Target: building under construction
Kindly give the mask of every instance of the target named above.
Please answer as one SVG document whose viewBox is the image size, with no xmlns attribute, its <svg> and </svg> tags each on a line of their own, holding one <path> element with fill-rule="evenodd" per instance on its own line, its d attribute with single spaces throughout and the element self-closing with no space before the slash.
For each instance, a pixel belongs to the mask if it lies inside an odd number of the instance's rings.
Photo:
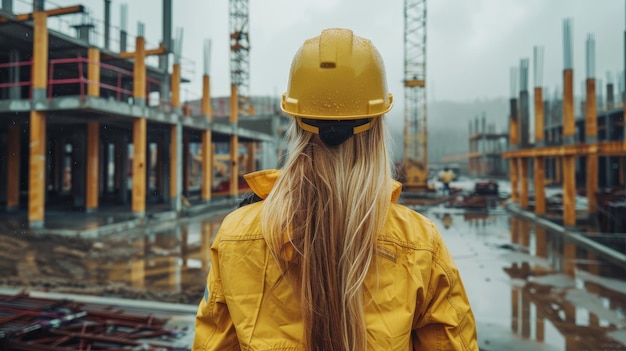
<svg viewBox="0 0 626 351">
<path fill-rule="evenodd" d="M 592 33 L 588 35 L 586 45 L 586 72 L 584 86 L 585 94 L 578 114 L 574 96 L 572 25 L 571 19 L 565 19 L 563 25 L 563 52 L 564 62 L 562 95 L 551 101 L 544 99 L 542 84 L 543 47 L 534 47 L 534 131 L 530 130 L 529 124 L 530 118 L 528 82 L 528 59 L 522 59 L 519 67 L 511 70 L 511 93 L 509 123 L 509 137 L 511 150 L 502 155 L 509 160 L 512 199 L 523 209 L 534 207 L 534 213 L 543 217 L 550 209 L 558 212 L 565 227 L 573 227 L 585 223 L 589 219 L 600 225 L 600 230 L 606 232 L 625 232 L 624 216 L 626 212 L 625 183 L 626 135 L 624 122 L 626 114 L 623 92 L 608 80 L 606 87 L 606 99 L 600 98 L 605 87 L 596 80 L 595 65 L 595 39 Z M 562 199 L 556 202 L 547 201 L 545 189 L 548 184 L 562 186 Z M 577 204 L 577 195 L 585 195 L 587 199 L 586 209 Z M 534 196 L 528 191 L 532 185 Z M 534 142 L 529 138 L 533 132 Z"/>
<path fill-rule="evenodd" d="M 497 132 L 494 124 L 487 124 L 486 116 L 483 114 L 482 119 L 477 118 L 469 123 L 469 144 L 468 167 L 468 172 L 470 176 L 478 177 L 503 178 L 508 174 L 508 165 L 501 155 L 503 152 L 508 150 L 508 133 Z"/>
<path fill-rule="evenodd" d="M 213 118 L 209 71 L 205 62 L 201 99 L 192 104 L 181 100 L 181 84 L 187 79 L 181 75 L 182 30 L 172 41 L 171 0 L 163 0 L 163 42 L 153 47 L 145 43 L 143 24 L 139 23 L 136 37 L 131 38 L 127 30 L 127 14 L 123 5 L 119 33 L 112 31 L 109 0 L 104 1 L 104 45 L 100 48 L 92 37 L 94 24 L 85 14 L 82 6 L 51 8 L 41 0 L 35 0 L 26 13 L 15 13 L 13 0 L 3 0 L 0 12 L 0 202 L 9 211 L 27 212 L 30 227 L 42 227 L 48 209 L 80 209 L 91 213 L 103 206 L 125 207 L 140 218 L 153 209 L 170 209 L 178 212 L 187 202 L 208 203 L 217 193 L 233 197 L 238 195 L 240 173 L 275 165 L 277 151 L 278 111 L 267 108 L 263 114 L 240 116 L 236 85 L 233 85 L 226 116 Z M 72 27 L 74 34 L 50 29 L 50 20 L 63 16 L 75 16 L 82 13 L 83 21 Z M 172 53 L 175 60 L 170 67 L 168 58 Z M 113 46 L 112 33 L 120 39 Z M 224 99 L 212 99 L 217 104 L 224 104 Z"/>
</svg>

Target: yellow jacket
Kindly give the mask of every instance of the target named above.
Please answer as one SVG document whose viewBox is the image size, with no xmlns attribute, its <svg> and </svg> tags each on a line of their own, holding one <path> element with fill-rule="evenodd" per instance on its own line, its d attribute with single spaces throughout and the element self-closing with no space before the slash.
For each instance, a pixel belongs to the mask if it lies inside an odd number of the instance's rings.
<svg viewBox="0 0 626 351">
<path fill-rule="evenodd" d="M 439 173 L 439 178 L 443 183 L 448 184 L 453 181 L 456 177 L 456 176 L 453 171 L 449 170 L 447 171 L 443 171 Z"/>
<path fill-rule="evenodd" d="M 379 255 L 376 261 L 377 267 L 366 279 L 366 301 L 373 301 L 365 305 L 369 350 L 478 350 L 474 317 L 457 269 L 435 225 L 429 220 L 412 210 L 395 203 L 401 190 L 400 184 L 396 182 L 385 230 L 378 238 Z M 283 279 L 277 284 L 281 273 L 266 244 L 259 224 L 263 201 L 238 208 L 224 219 L 211 249 L 211 268 L 207 280 L 207 287 L 197 313 L 193 350 L 258 350 L 303 351 L 303 329 L 298 299 Z M 268 195 L 280 172 L 273 169 L 250 174 L 245 177 L 252 190 L 262 199 Z"/>
</svg>

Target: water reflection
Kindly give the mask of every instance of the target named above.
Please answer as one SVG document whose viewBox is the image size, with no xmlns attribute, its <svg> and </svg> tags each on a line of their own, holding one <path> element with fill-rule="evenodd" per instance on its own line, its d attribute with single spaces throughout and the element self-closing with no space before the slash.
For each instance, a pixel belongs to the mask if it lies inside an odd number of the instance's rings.
<svg viewBox="0 0 626 351">
<path fill-rule="evenodd" d="M 488 350 L 492 349 L 557 350 L 626 350 L 626 270 L 604 260 L 597 253 L 587 250 L 564 238 L 562 234 L 548 231 L 544 228 L 524 220 L 504 216 L 464 214 L 455 216 L 468 224 L 464 229 L 466 233 L 458 233 L 459 238 L 442 231 L 463 276 L 477 319 L 481 349 Z M 474 256 L 480 273 L 466 261 L 457 240 L 465 235 L 467 250 L 477 252 Z M 498 310 L 506 300 L 509 305 L 508 309 L 510 319 L 508 336 L 505 328 L 500 328 L 507 314 Z M 444 227 L 443 216 L 436 216 Z M 474 243 L 483 238 L 482 246 Z"/>
<path fill-rule="evenodd" d="M 205 218 L 170 224 L 149 232 L 128 232 L 111 235 L 95 240 L 53 236 L 33 236 L 11 237 L 0 234 L 0 242 L 11 242 L 13 249 L 0 253 L 0 269 L 2 273 L 0 284 L 4 285 L 77 293 L 152 299 L 171 302 L 196 303 L 204 288 L 204 282 L 209 269 L 209 249 L 223 216 Z M 21 254 L 14 254 L 16 248 Z"/>
</svg>

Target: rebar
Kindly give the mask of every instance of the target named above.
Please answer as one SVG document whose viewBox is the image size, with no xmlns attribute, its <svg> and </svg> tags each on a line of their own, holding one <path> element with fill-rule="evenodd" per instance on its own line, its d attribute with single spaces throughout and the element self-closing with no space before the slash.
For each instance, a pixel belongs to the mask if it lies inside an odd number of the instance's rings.
<svg viewBox="0 0 626 351">
<path fill-rule="evenodd" d="M 520 92 L 524 92 L 528 91 L 528 70 L 529 60 L 528 58 L 524 58 L 520 60 L 520 66 L 519 70 L 520 76 L 520 83 L 519 90 Z"/>
<path fill-rule="evenodd" d="M 543 83 L 543 74 L 544 52 L 544 46 L 536 46 L 533 48 L 534 78 L 534 87 L 542 87 Z"/>
<path fill-rule="evenodd" d="M 595 36 L 592 32 L 587 35 L 586 46 L 586 79 L 594 79 L 596 74 L 595 73 L 596 62 L 595 51 L 596 46 L 595 43 Z"/>
<path fill-rule="evenodd" d="M 563 50 L 564 68 L 565 70 L 569 69 L 573 69 L 573 44 L 572 40 L 573 32 L 573 18 L 566 18 L 563 22 Z"/>
<path fill-rule="evenodd" d="M 211 40 L 209 39 L 205 39 L 204 44 L 204 74 L 206 75 L 210 75 L 210 67 L 211 47 Z"/>
<path fill-rule="evenodd" d="M 513 98 L 517 98 L 518 94 L 518 86 L 517 82 L 518 76 L 518 67 L 511 67 L 510 70 L 510 97 Z"/>
</svg>

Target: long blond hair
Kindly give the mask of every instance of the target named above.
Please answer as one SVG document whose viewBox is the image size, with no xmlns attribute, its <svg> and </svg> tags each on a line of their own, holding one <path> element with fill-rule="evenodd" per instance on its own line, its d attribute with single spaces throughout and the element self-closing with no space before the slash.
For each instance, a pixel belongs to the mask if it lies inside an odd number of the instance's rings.
<svg viewBox="0 0 626 351">
<path fill-rule="evenodd" d="M 304 326 L 304 344 L 307 350 L 367 350 L 367 335 L 364 310 L 364 281 L 371 267 L 375 267 L 376 237 L 383 227 L 391 196 L 392 169 L 388 152 L 383 117 L 377 117 L 368 131 L 355 135 L 337 147 L 329 148 L 320 141 L 318 136 L 303 130 L 293 122 L 288 132 L 290 150 L 280 176 L 265 202 L 262 214 L 262 226 L 270 249 L 295 293 L 299 295 Z"/>
</svg>

